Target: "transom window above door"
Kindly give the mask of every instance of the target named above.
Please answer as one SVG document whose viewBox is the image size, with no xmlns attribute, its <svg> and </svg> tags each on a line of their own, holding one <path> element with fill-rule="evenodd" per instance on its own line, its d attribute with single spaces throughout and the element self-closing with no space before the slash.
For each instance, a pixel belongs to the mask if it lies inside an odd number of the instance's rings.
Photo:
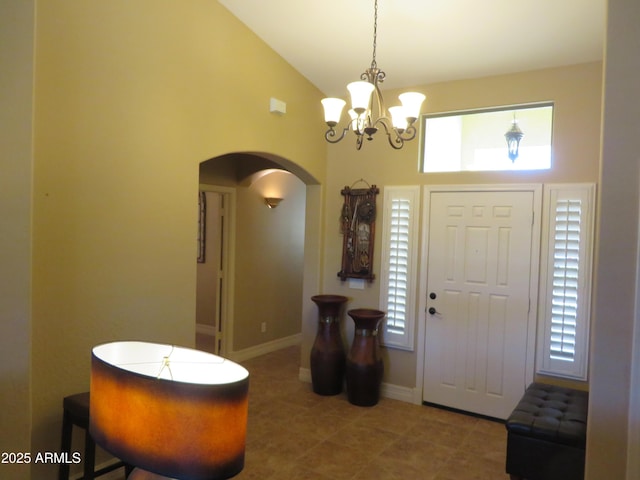
<svg viewBox="0 0 640 480">
<path fill-rule="evenodd" d="M 440 172 L 538 170 L 550 169 L 552 156 L 553 103 L 531 104 L 469 111 L 422 115 L 421 127 L 421 169 L 423 173 Z M 507 137 L 511 137 L 511 144 L 509 147 Z"/>
</svg>

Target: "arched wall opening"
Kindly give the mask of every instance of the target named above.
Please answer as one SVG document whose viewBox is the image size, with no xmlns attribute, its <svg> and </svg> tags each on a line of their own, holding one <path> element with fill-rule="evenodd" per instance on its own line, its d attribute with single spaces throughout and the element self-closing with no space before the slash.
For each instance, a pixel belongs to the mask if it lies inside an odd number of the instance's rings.
<svg viewBox="0 0 640 480">
<path fill-rule="evenodd" d="M 307 300 L 320 289 L 321 189 L 318 181 L 296 163 L 273 154 L 253 152 L 236 152 L 215 157 L 201 163 L 199 170 L 200 199 L 205 195 L 206 211 L 206 227 L 198 230 L 205 239 L 204 261 L 199 261 L 196 302 L 196 346 L 239 361 L 301 342 L 303 331 L 313 326 L 314 313 Z M 265 201 L 268 196 L 283 199 L 276 208 L 269 208 Z M 215 238 L 221 249 L 220 257 L 210 248 Z M 212 219 L 212 211 L 220 211 L 223 221 Z"/>
</svg>

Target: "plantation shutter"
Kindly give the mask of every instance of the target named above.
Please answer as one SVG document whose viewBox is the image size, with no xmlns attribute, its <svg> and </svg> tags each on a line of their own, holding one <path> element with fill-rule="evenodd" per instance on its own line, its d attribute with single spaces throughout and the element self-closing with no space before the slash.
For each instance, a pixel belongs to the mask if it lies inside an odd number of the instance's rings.
<svg viewBox="0 0 640 480">
<path fill-rule="evenodd" d="M 383 241 L 381 285 L 381 309 L 387 313 L 382 334 L 383 345 L 413 350 L 413 338 L 415 310 L 414 293 L 416 282 L 416 268 L 417 258 L 415 257 L 417 229 L 417 204 L 419 197 L 419 187 L 386 187 L 384 193 Z"/>
<path fill-rule="evenodd" d="M 546 187 L 545 197 L 547 217 L 545 223 L 547 245 L 543 254 L 546 258 L 546 268 L 543 268 L 544 282 L 541 298 L 544 303 L 539 311 L 544 313 L 544 317 L 540 323 L 544 325 L 543 338 L 543 348 L 539 370 L 542 373 L 586 380 L 588 353 L 588 337 L 590 318 L 591 288 L 591 261 L 593 253 L 593 221 L 595 189 L 594 185 L 552 185 Z"/>
<path fill-rule="evenodd" d="M 409 237 L 410 203 L 407 199 L 392 199 L 390 226 L 390 238 L 388 267 L 387 308 L 387 331 L 402 335 L 406 330 L 407 292 L 408 274 Z"/>
<path fill-rule="evenodd" d="M 578 200 L 565 199 L 556 201 L 553 261 L 553 271 L 551 307 L 551 323 L 550 358 L 575 362 L 575 353 L 577 326 L 579 280 L 580 270 L 580 240 L 582 201 Z"/>
</svg>

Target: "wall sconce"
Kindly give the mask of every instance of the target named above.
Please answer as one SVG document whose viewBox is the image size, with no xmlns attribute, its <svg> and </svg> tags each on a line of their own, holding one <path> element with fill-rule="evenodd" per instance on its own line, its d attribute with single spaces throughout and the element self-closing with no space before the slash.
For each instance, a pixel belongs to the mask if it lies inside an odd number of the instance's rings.
<svg viewBox="0 0 640 480">
<path fill-rule="evenodd" d="M 233 362 L 209 353 L 175 346 L 134 341 L 122 341 L 100 345 L 92 349 L 90 399 L 90 432 L 97 444 L 126 463 L 135 467 L 128 480 L 155 480 L 163 478 L 220 480 L 232 477 L 243 470 L 247 424 L 249 373 L 245 368 Z"/>
<path fill-rule="evenodd" d="M 272 209 L 277 207 L 283 199 L 282 198 L 266 197 L 265 202 L 268 207 Z"/>
</svg>

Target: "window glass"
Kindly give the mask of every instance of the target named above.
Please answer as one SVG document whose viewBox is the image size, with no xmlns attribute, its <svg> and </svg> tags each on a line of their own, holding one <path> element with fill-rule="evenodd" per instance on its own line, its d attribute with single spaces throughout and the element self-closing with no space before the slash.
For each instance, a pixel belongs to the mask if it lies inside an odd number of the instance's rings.
<svg viewBox="0 0 640 480">
<path fill-rule="evenodd" d="M 551 168 L 553 105 L 549 103 L 494 109 L 431 115 L 422 115 L 422 172 L 432 172 L 482 171 L 538 170 Z M 510 159 L 505 133 L 511 129 L 515 122 L 523 135 L 519 144 L 517 158 Z"/>
</svg>

